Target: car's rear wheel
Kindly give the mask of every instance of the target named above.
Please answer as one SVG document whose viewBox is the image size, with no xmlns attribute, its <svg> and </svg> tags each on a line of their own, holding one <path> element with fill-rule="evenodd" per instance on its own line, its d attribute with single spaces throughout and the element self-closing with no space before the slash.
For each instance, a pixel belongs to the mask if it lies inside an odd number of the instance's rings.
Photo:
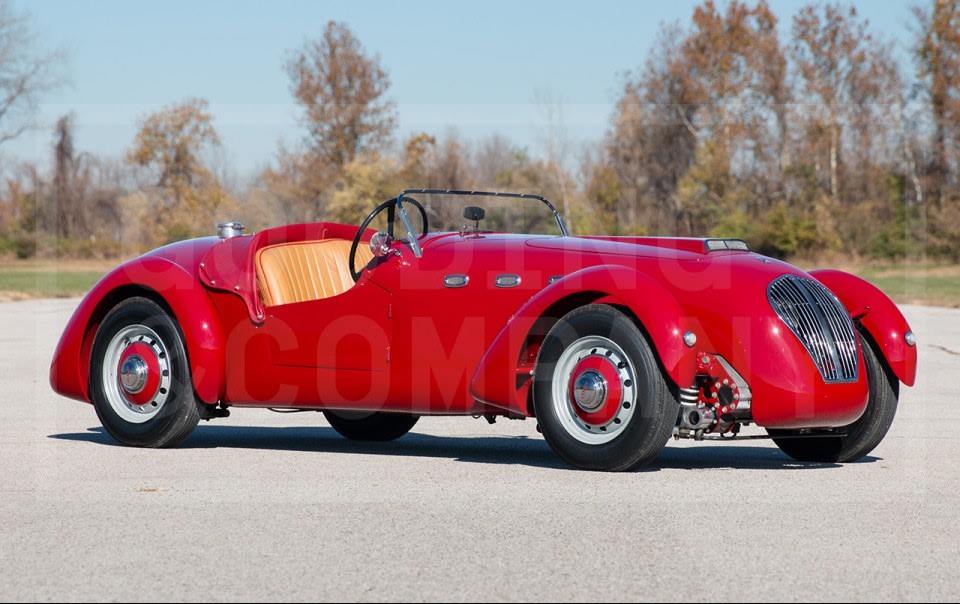
<svg viewBox="0 0 960 604">
<path fill-rule="evenodd" d="M 793 430 L 768 430 L 779 448 L 787 455 L 800 461 L 811 462 L 839 463 L 856 461 L 866 456 L 882 441 L 892 424 L 898 405 L 899 381 L 880 361 L 877 353 L 866 338 L 860 335 L 860 343 L 866 365 L 869 388 L 869 400 L 866 410 L 856 422 L 839 429 L 843 436 L 828 436 L 818 435 L 808 438 L 803 438 L 801 432 Z"/>
<path fill-rule="evenodd" d="M 550 330 L 541 347 L 535 368 L 533 398 L 538 423 L 545 438 L 556 453 L 575 467 L 591 470 L 624 471 L 640 468 L 658 455 L 670 437 L 679 411 L 677 402 L 646 339 L 636 324 L 623 313 L 608 305 L 588 305 L 568 313 Z"/>
<path fill-rule="evenodd" d="M 336 431 L 347 439 L 362 441 L 390 441 L 400 438 L 409 432 L 418 421 L 419 416 L 403 413 L 332 411 L 324 411 L 325 418 Z"/>
<path fill-rule="evenodd" d="M 157 303 L 147 298 L 137 297 L 122 302 L 109 312 L 98 330 L 91 351 L 90 378 L 90 395 L 100 421 L 109 434 L 123 444 L 141 447 L 168 447 L 177 445 L 190 435 L 201 417 L 201 402 L 195 398 L 182 334 L 175 320 Z"/>
</svg>

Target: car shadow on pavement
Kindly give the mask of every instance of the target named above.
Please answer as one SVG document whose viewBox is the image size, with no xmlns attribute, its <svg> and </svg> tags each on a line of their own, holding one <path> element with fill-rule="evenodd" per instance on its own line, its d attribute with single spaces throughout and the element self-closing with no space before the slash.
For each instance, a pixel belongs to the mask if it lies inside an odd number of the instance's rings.
<svg viewBox="0 0 960 604">
<path fill-rule="evenodd" d="M 445 437 L 412 432 L 399 440 L 385 443 L 348 441 L 329 427 L 274 427 L 201 425 L 179 448 L 184 449 L 227 448 L 262 450 L 360 454 L 418 457 L 448 458 L 470 463 L 517 465 L 556 469 L 573 469 L 553 453 L 542 438 L 525 436 Z M 788 457 L 771 443 L 766 446 L 754 446 L 725 443 L 713 443 L 700 446 L 667 447 L 643 472 L 665 469 L 704 469 L 715 468 L 757 470 L 791 470 L 839 468 L 841 464 L 799 462 Z M 84 432 L 49 435 L 53 439 L 84 442 L 113 446 L 121 446 L 100 427 L 93 427 Z M 867 457 L 859 463 L 876 462 L 879 458 Z"/>
<path fill-rule="evenodd" d="M 710 468 L 725 469 L 786 470 L 820 469 L 839 468 L 846 464 L 819 462 L 805 462 L 794 460 L 779 450 L 772 441 L 761 441 L 761 446 L 724 443 L 709 443 L 697 446 L 679 447 L 672 447 L 668 444 L 662 453 L 651 464 L 651 468 L 670 469 L 706 469 Z M 855 463 L 873 463 L 881 459 L 871 456 L 867 456 Z"/>
<path fill-rule="evenodd" d="M 177 449 L 231 448 L 240 449 L 303 452 L 361 454 L 418 457 L 448 458 L 466 462 L 505 465 L 509 464 L 560 469 L 568 469 L 567 465 L 553 453 L 543 439 L 524 436 L 456 437 L 444 437 L 412 432 L 397 440 L 388 442 L 364 442 L 347 440 L 330 427 L 276 427 L 201 425 Z M 102 427 L 93 427 L 84 432 L 49 435 L 54 439 L 86 442 L 111 446 L 121 446 Z"/>
</svg>

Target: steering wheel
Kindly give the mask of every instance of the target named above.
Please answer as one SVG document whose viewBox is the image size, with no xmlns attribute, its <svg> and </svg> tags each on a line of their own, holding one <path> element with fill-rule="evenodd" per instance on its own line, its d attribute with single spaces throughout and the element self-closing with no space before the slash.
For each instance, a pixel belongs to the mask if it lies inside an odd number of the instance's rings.
<svg viewBox="0 0 960 604">
<path fill-rule="evenodd" d="M 369 224 L 381 213 L 385 210 L 387 211 L 387 232 L 392 240 L 394 236 L 394 228 L 397 199 L 393 198 L 378 205 L 366 218 L 359 227 L 351 245 L 348 262 L 351 276 L 354 282 L 359 281 L 363 271 L 355 271 L 355 265 L 356 253 L 362 237 Z M 415 199 L 410 197 L 404 197 L 404 202 L 411 204 L 418 209 L 422 222 L 422 231 L 420 238 L 428 232 L 428 220 L 426 211 L 423 205 Z"/>
</svg>

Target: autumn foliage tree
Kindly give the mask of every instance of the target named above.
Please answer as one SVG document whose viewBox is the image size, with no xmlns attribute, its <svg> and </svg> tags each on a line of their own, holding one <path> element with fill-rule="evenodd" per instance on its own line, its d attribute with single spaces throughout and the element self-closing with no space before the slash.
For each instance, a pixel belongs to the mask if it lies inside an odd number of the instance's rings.
<svg viewBox="0 0 960 604">
<path fill-rule="evenodd" d="M 608 156 L 621 180 L 622 201 L 621 232 L 702 233 L 748 206 L 763 206 L 771 192 L 768 188 L 784 159 L 786 116 L 783 110 L 790 98 L 786 79 L 786 61 L 776 33 L 776 19 L 764 1 L 752 6 L 734 0 L 723 13 L 710 0 L 695 9 L 689 32 L 673 26 L 665 27 L 642 71 L 629 77 L 617 105 L 608 141 Z"/>
<path fill-rule="evenodd" d="M 231 206 L 232 201 L 202 159 L 204 151 L 221 143 L 213 124 L 206 99 L 191 99 L 184 102 L 167 106 L 143 118 L 133 145 L 127 153 L 127 161 L 152 173 L 154 204 L 167 239 L 180 238 L 209 231 L 218 218 L 216 210 Z"/>
<path fill-rule="evenodd" d="M 294 97 L 304 110 L 303 120 L 309 132 L 308 141 L 310 148 L 320 156 L 320 160 L 336 167 L 342 167 L 356 158 L 359 153 L 380 150 L 389 139 L 396 125 L 393 103 L 386 96 L 390 83 L 387 73 L 380 65 L 379 57 L 368 53 L 350 29 L 343 23 L 329 21 L 317 40 L 309 41 L 287 63 L 286 67 Z"/>
<path fill-rule="evenodd" d="M 212 117 L 208 110 L 208 102 L 202 99 L 191 99 L 182 103 L 171 105 L 144 117 L 132 147 L 127 154 L 128 161 L 140 166 L 153 169 L 157 174 L 156 187 L 170 191 L 176 202 L 197 182 L 209 175 L 199 156 L 206 146 L 220 144 L 219 136 L 212 125 Z"/>
<path fill-rule="evenodd" d="M 685 113 L 685 125 L 693 130 L 698 142 L 693 163 L 679 183 L 678 197 L 685 225 L 692 232 L 711 232 L 740 215 L 765 211 L 780 185 L 779 174 L 784 158 L 786 111 L 791 94 L 786 81 L 786 59 L 776 31 L 777 20 L 764 0 L 752 6 L 734 0 L 722 14 L 711 1 L 694 10 L 692 29 L 681 44 L 680 61 L 694 105 Z"/>
<path fill-rule="evenodd" d="M 891 246 L 876 245 L 878 237 L 894 238 L 906 232 L 904 205 L 908 194 L 904 155 L 903 82 L 886 44 L 876 37 L 854 9 L 835 3 L 805 5 L 794 15 L 786 41 L 768 3 L 733 0 L 721 8 L 709 0 L 694 8 L 688 27 L 666 25 L 643 69 L 628 77 L 611 122 L 606 151 L 587 171 L 588 197 L 619 208 L 617 231 L 746 237 L 761 251 L 784 256 L 839 251 L 864 253 L 881 248 L 896 254 Z M 617 187 L 608 182 L 609 168 L 617 174 Z M 614 193 L 619 197 L 614 205 L 608 198 Z"/>
<path fill-rule="evenodd" d="M 930 256 L 960 260 L 960 0 L 916 0 L 912 72 L 903 69 L 890 44 L 845 0 L 815 0 L 776 14 L 766 0 L 703 0 L 679 23 L 663 25 L 647 56 L 634 58 L 640 66 L 623 78 L 605 137 L 572 151 L 563 129 L 562 106 L 547 95 L 540 98 L 547 129 L 541 141 L 527 148 L 498 133 L 471 140 L 455 130 L 411 133 L 397 142 L 397 113 L 386 68 L 344 23 L 330 22 L 287 57 L 284 67 L 306 133 L 300 142 L 281 145 L 272 164 L 245 187 L 226 188 L 210 168 L 220 143 L 207 102 L 195 98 L 145 115 L 124 163 L 118 165 L 79 150 L 71 118 L 61 119 L 53 130 L 49 155 L 36 162 L 6 162 L 0 192 L 0 254 L 29 255 L 56 238 L 64 251 L 143 233 L 157 235 L 136 240 L 135 251 L 173 239 L 207 233 L 218 218 L 252 219 L 254 227 L 317 220 L 357 222 L 374 204 L 406 187 L 518 190 L 546 195 L 559 205 L 574 233 L 648 234 L 743 237 L 758 251 L 783 257 L 834 254 L 894 258 Z M 56 56 L 39 52 L 25 17 L 0 0 L 0 143 L 23 132 L 41 93 L 56 81 L 50 75 Z M 546 229 L 509 209 L 488 214 L 487 225 Z M 463 215 L 440 203 L 430 205 L 431 224 L 457 228 Z"/>
<path fill-rule="evenodd" d="M 285 65 L 294 99 L 302 109 L 302 121 L 307 130 L 303 148 L 281 148 L 275 166 L 264 172 L 264 183 L 292 217 L 303 220 L 318 220 L 324 213 L 339 180 L 354 178 L 345 173 L 347 166 L 365 156 L 377 162 L 387 151 L 396 124 L 395 105 L 387 96 L 390 84 L 389 78 L 377 55 L 368 52 L 346 24 L 330 20 L 317 39 L 309 40 L 289 57 Z"/>
<path fill-rule="evenodd" d="M 802 8 L 793 22 L 793 51 L 803 98 L 811 100 L 814 111 L 812 128 L 807 132 L 811 136 L 822 141 L 830 196 L 837 202 L 840 197 L 844 142 L 855 137 L 870 138 L 872 129 L 880 122 L 872 112 L 877 105 L 892 100 L 888 95 L 896 88 L 896 70 L 883 47 L 876 42 L 865 21 L 858 19 L 856 8 L 827 3 L 821 7 L 809 5 Z M 868 142 L 857 151 L 870 150 Z"/>
</svg>

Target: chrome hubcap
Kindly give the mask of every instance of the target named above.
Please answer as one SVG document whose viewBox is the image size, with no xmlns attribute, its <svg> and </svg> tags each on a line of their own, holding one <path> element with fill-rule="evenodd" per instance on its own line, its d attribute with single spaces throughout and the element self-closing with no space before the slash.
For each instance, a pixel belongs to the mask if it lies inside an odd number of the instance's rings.
<svg viewBox="0 0 960 604">
<path fill-rule="evenodd" d="M 104 354 L 101 377 L 103 390 L 112 409 L 122 419 L 131 423 L 144 423 L 155 417 L 162 409 L 170 396 L 172 381 L 170 358 L 164 342 L 154 330 L 144 325 L 134 324 L 123 328 L 111 338 Z"/>
<path fill-rule="evenodd" d="M 586 370 L 579 374 L 574 381 L 574 398 L 578 406 L 585 411 L 593 411 L 603 405 L 606 400 L 607 392 L 606 380 L 596 371 L 592 370 Z"/>
<path fill-rule="evenodd" d="M 585 444 L 600 445 L 612 441 L 629 424 L 640 402 L 637 398 L 637 372 L 633 362 L 620 345 L 608 338 L 601 336 L 586 336 L 571 343 L 561 354 L 555 366 L 551 387 L 553 409 L 561 424 L 568 434 Z"/>
<path fill-rule="evenodd" d="M 133 394 L 141 392 L 146 384 L 148 376 L 148 367 L 146 361 L 138 355 L 133 355 L 126 359 L 123 363 L 120 370 L 120 381 L 121 385 L 126 392 Z"/>
</svg>

